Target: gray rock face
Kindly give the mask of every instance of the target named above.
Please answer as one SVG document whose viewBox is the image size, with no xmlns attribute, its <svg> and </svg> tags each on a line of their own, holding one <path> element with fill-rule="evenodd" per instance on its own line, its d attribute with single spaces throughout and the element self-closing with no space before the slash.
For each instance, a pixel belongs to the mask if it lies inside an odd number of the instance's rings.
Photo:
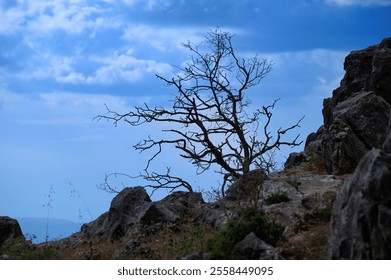
<svg viewBox="0 0 391 280">
<path fill-rule="evenodd" d="M 391 115 L 390 113 L 388 128 L 387 127 L 386 137 L 382 147 L 385 152 L 390 153 L 391 153 Z"/>
<path fill-rule="evenodd" d="M 234 249 L 235 255 L 246 259 L 257 260 L 274 260 L 281 259 L 276 252 L 275 248 L 269 244 L 265 242 L 259 238 L 252 232 L 247 235 L 244 239 L 237 244 Z"/>
<path fill-rule="evenodd" d="M 231 185 L 227 190 L 225 198 L 229 200 L 250 200 L 255 199 L 261 188 L 263 183 L 267 177 L 265 171 L 261 169 L 257 169 L 251 171 L 247 174 L 243 176 Z"/>
<path fill-rule="evenodd" d="M 112 201 L 109 211 L 103 214 L 96 220 L 88 224 L 83 225 L 81 232 L 73 236 L 82 239 L 108 239 L 113 240 L 120 239 L 126 235 L 128 231 L 133 229 L 136 225 L 145 224 L 162 224 L 170 222 L 175 222 L 183 216 L 188 210 L 197 205 L 204 203 L 201 193 L 179 192 L 174 192 L 160 201 L 152 202 L 149 196 L 143 187 L 124 188 Z"/>
<path fill-rule="evenodd" d="M 200 214 L 195 220 L 197 224 L 210 226 L 215 228 L 220 229 L 227 225 L 230 219 L 236 219 L 238 210 L 237 205 L 232 202 L 228 201 L 217 201 L 217 202 L 206 204 L 201 210 Z"/>
<path fill-rule="evenodd" d="M 148 223 L 156 223 L 175 222 L 181 218 L 189 209 L 193 208 L 199 204 L 204 203 L 201 193 L 191 192 L 187 192 L 179 191 L 173 193 L 162 200 L 152 204 L 141 218 L 141 221 Z"/>
<path fill-rule="evenodd" d="M 273 174 L 269 175 L 269 180 L 265 181 L 264 188 L 264 198 L 266 199 L 274 194 L 284 192 L 289 197 L 290 201 L 269 205 L 264 205 L 263 210 L 266 216 L 272 221 L 285 227 L 284 237 L 289 237 L 296 234 L 297 227 L 305 222 L 305 216 L 310 215 L 316 215 L 320 213 L 325 213 L 330 212 L 335 199 L 336 193 L 343 183 L 343 181 L 336 178 L 332 175 L 317 175 L 309 173 L 310 174 L 301 174 L 295 177 L 285 177 L 278 174 Z"/>
<path fill-rule="evenodd" d="M 326 103 L 323 109 L 330 108 L 330 110 L 325 110 L 332 112 L 334 107 L 339 103 L 349 98 L 353 94 L 359 92 L 363 89 L 368 92 L 372 91 L 384 98 L 389 103 L 391 103 L 391 86 L 390 82 L 391 78 L 391 38 L 385 38 L 380 44 L 371 46 L 362 50 L 352 51 L 346 58 L 344 64 L 344 68 L 346 72 L 341 82 L 340 87 L 334 90 L 332 99 L 326 99 Z M 331 123 L 329 116 L 325 111 L 324 114 L 326 127 Z"/>
<path fill-rule="evenodd" d="M 327 172 L 334 174 L 345 174 L 353 172 L 361 158 L 372 148 L 381 148 L 386 136 L 386 130 L 388 125 L 391 108 L 391 38 L 386 38 L 379 45 L 375 45 L 362 50 L 352 52 L 346 57 L 344 65 L 346 72 L 341 82 L 340 87 L 333 91 L 332 98 L 325 99 L 323 103 L 323 112 L 324 124 L 316 134 L 311 134 L 307 140 L 304 152 L 299 156 L 290 157 L 285 168 L 293 168 L 296 161 L 309 161 L 312 155 L 320 155 L 323 159 Z"/>
<path fill-rule="evenodd" d="M 338 196 L 334 206 L 332 218 L 332 234 L 329 243 L 329 255 L 331 259 L 391 259 L 391 154 L 378 149 L 373 149 L 365 155 L 359 164 L 350 182 L 344 185 Z"/>
<path fill-rule="evenodd" d="M 11 238 L 23 237 L 23 234 L 19 224 L 17 220 L 6 216 L 0 216 L 0 246 L 7 240 Z"/>
<path fill-rule="evenodd" d="M 381 148 L 386 136 L 386 129 L 388 125 L 388 119 L 391 111 L 391 107 L 382 97 L 378 96 L 373 92 L 361 92 L 352 96 L 348 99 L 337 104 L 334 109 L 332 117 L 333 121 L 324 136 L 322 145 L 327 172 L 338 174 L 343 174 L 352 172 L 355 168 L 362 157 L 372 148 Z"/>
<path fill-rule="evenodd" d="M 136 187 L 132 188 L 124 188 L 112 201 L 109 211 L 103 214 L 96 220 L 83 226 L 80 234 L 88 238 L 97 239 L 105 238 L 114 239 L 118 239 L 122 237 L 126 234 L 127 229 L 137 223 L 147 211 L 152 204 L 149 196 L 143 187 Z"/>
<path fill-rule="evenodd" d="M 284 165 L 285 169 L 290 169 L 301 164 L 301 163 L 306 162 L 309 160 L 307 154 L 302 152 L 299 153 L 295 152 L 290 154 Z"/>
</svg>

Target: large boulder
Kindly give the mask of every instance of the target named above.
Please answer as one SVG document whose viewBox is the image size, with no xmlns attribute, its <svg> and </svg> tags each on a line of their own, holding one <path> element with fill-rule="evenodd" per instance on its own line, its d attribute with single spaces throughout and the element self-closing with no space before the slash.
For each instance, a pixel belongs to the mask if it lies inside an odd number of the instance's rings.
<svg viewBox="0 0 391 280">
<path fill-rule="evenodd" d="M 271 245 L 265 242 L 259 238 L 252 232 L 246 236 L 243 240 L 237 243 L 234 249 L 235 255 L 241 258 L 253 260 L 277 260 L 282 258 L 276 253 L 275 248 Z"/>
<path fill-rule="evenodd" d="M 200 204 L 204 203 L 201 193 L 191 192 L 175 192 L 169 195 L 160 201 L 152 202 L 144 187 L 133 187 L 131 188 L 125 188 L 112 200 L 109 211 L 103 214 L 96 220 L 82 226 L 81 231 L 75 234 L 69 239 L 71 243 L 75 244 L 82 243 L 86 240 L 93 240 L 98 241 L 103 239 L 108 240 L 120 240 L 133 230 L 138 226 L 151 225 L 161 225 L 167 223 L 172 223 L 177 221 L 181 218 L 191 209 Z M 152 227 L 144 227 L 150 231 Z"/>
<path fill-rule="evenodd" d="M 201 193 L 195 192 L 189 192 L 179 191 L 171 194 L 160 201 L 153 203 L 143 215 L 140 220 L 146 223 L 157 223 L 176 222 L 186 214 L 188 210 L 193 208 L 200 204 L 204 203 Z"/>
<path fill-rule="evenodd" d="M 133 187 L 131 188 L 125 188 L 112 200 L 109 211 L 103 214 L 94 221 L 83 226 L 80 233 L 84 238 L 99 239 L 103 238 L 106 239 L 119 239 L 125 235 L 128 229 L 137 223 L 145 214 L 149 208 L 153 204 L 149 196 L 143 187 Z"/>
<path fill-rule="evenodd" d="M 351 181 L 344 186 L 338 195 L 334 206 L 332 218 L 332 232 L 329 244 L 329 257 L 332 259 L 391 259 L 391 154 L 379 149 L 373 149 L 364 156 L 357 167 Z"/>
<path fill-rule="evenodd" d="M 379 45 L 374 45 L 362 50 L 353 51 L 345 58 L 344 67 L 346 72 L 345 75 L 341 81 L 340 87 L 333 91 L 333 97 L 325 100 L 324 103 L 323 113 L 325 126 L 329 126 L 333 120 L 331 114 L 337 104 L 349 98 L 356 93 L 361 91 L 374 92 L 379 96 L 383 97 L 388 103 L 391 103 L 391 38 L 385 38 Z"/>
<path fill-rule="evenodd" d="M 311 134 L 307 141 L 304 152 L 290 156 L 285 168 L 291 168 L 300 163 L 310 161 L 311 157 L 319 156 L 323 159 L 326 170 L 333 174 L 342 174 L 353 173 L 360 159 L 372 148 L 381 148 L 386 136 L 386 131 L 391 110 L 391 38 L 386 38 L 378 45 L 371 46 L 365 49 L 351 52 L 346 58 L 344 63 L 345 75 L 342 80 L 339 88 L 335 89 L 331 98 L 325 99 L 323 103 L 323 115 L 324 123 L 316 134 Z"/>
<path fill-rule="evenodd" d="M 0 216 L 0 246 L 7 240 L 11 238 L 23 237 L 23 234 L 19 224 L 17 220 L 9 217 L 7 216 Z"/>
<path fill-rule="evenodd" d="M 323 150 L 326 168 L 330 173 L 341 174 L 351 173 L 355 168 L 362 157 L 372 148 L 381 148 L 386 136 L 386 129 L 388 125 L 388 120 L 391 110 L 391 105 L 386 102 L 382 97 L 377 95 L 373 92 L 360 92 L 352 96 L 348 99 L 337 104 L 333 112 L 333 120 L 326 133 L 323 137 Z"/>
</svg>

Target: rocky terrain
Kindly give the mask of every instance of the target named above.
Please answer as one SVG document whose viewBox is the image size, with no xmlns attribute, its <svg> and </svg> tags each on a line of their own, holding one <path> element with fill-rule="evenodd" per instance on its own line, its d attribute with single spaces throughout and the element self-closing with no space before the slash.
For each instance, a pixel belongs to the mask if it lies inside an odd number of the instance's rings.
<svg viewBox="0 0 391 280">
<path fill-rule="evenodd" d="M 160 201 L 153 202 L 143 187 L 125 188 L 113 199 L 109 210 L 93 222 L 83 225 L 80 232 L 61 240 L 38 245 L 26 245 L 14 220 L 4 217 L 0 219 L 0 245 L 2 258 L 21 258 L 21 247 L 45 253 L 37 256 L 42 258 L 73 259 L 215 259 L 234 258 L 259 259 L 391 259 L 391 45 L 391 38 L 386 38 L 381 43 L 362 50 L 351 52 L 345 59 L 344 68 L 346 73 L 339 87 L 333 91 L 332 97 L 324 100 L 323 109 L 324 124 L 316 132 L 309 135 L 303 152 L 290 154 L 283 171 L 261 176 L 259 171 L 255 170 L 250 174 L 260 187 L 257 191 L 244 196 L 242 192 L 246 187 L 239 180 L 228 189 L 227 196 L 212 202 L 205 202 L 201 193 L 189 192 L 174 192 Z"/>
</svg>

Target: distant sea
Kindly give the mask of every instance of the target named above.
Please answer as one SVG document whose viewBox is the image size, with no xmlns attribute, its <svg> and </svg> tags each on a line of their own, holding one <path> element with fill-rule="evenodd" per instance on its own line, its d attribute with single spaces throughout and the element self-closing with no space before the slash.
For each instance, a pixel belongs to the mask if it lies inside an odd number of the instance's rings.
<svg viewBox="0 0 391 280">
<path fill-rule="evenodd" d="M 16 218 L 19 223 L 23 233 L 27 239 L 31 239 L 33 243 L 40 243 L 45 242 L 46 237 L 47 219 L 45 218 L 29 218 L 22 217 Z M 79 231 L 82 224 L 67 220 L 63 219 L 49 219 L 48 234 L 48 241 L 51 241 L 61 239 Z"/>
</svg>

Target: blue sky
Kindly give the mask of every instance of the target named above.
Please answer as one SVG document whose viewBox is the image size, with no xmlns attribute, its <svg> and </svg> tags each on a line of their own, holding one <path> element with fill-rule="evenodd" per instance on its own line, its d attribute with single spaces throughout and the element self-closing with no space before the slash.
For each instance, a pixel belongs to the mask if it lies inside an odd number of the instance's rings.
<svg viewBox="0 0 391 280">
<path fill-rule="evenodd" d="M 85 222 L 94 219 L 107 210 L 113 195 L 97 189 L 106 173 L 119 172 L 135 175 L 144 168 L 146 158 L 133 150 L 131 146 L 150 134 L 159 136 L 159 126 L 133 128 L 123 124 L 116 127 L 109 123 L 92 121 L 94 116 L 105 113 L 105 103 L 113 109 L 124 112 L 145 102 L 167 106 L 170 94 L 176 93 L 156 79 L 155 74 L 169 77 L 190 56 L 179 44 L 187 41 L 200 42 L 206 32 L 217 27 L 236 35 L 232 41 L 238 53 L 244 57 L 256 55 L 273 60 L 273 69 L 251 96 L 254 106 L 266 105 L 280 97 L 273 120 L 275 127 L 286 126 L 305 115 L 300 132 L 302 140 L 322 124 L 322 98 L 329 97 L 343 76 L 343 59 L 350 51 L 378 43 L 384 38 L 390 36 L 391 16 L 391 0 L 264 0 L 224 1 L 202 0 L 103 0 L 99 1 L 73 0 L 38 1 L 34 0 L 0 0 L 0 214 L 15 217 L 46 217 L 49 189 L 55 190 L 49 217 Z M 192 168 L 168 151 L 156 163 L 156 168 L 171 165 L 188 180 L 205 190 L 218 186 L 219 177 L 212 175 L 196 177 Z M 116 182 L 131 186 L 144 183 L 136 180 Z M 283 150 L 277 157 L 282 160 L 291 150 Z"/>
</svg>

